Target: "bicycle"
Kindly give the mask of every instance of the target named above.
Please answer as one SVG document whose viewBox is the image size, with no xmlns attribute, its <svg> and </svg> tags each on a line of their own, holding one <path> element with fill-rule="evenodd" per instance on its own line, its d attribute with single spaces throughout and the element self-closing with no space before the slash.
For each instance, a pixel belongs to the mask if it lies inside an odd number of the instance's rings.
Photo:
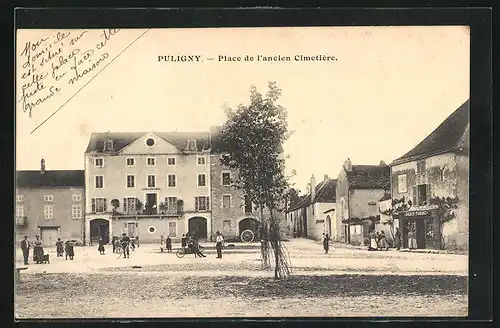
<svg viewBox="0 0 500 328">
<path fill-rule="evenodd" d="M 118 259 L 122 257 L 124 252 L 123 251 L 123 247 L 120 247 L 116 249 L 116 251 L 119 255 L 118 254 Z M 134 248 L 129 245 L 126 246 L 126 247 L 128 255 L 130 256 L 135 250 Z"/>
</svg>

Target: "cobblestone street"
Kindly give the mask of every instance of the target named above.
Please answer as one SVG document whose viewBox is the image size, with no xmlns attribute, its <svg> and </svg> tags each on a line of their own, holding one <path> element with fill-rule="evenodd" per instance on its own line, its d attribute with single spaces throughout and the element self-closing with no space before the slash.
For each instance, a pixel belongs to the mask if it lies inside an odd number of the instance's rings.
<svg viewBox="0 0 500 328">
<path fill-rule="evenodd" d="M 106 255 L 99 255 L 96 247 L 77 247 L 74 261 L 57 258 L 54 249 L 47 249 L 51 259 L 51 264 L 30 264 L 22 274 L 16 290 L 16 316 L 20 318 L 109 317 L 157 317 L 230 316 L 411 316 L 467 316 L 467 255 L 399 252 L 393 250 L 372 252 L 334 244 L 328 255 L 323 253 L 321 245 L 311 240 L 294 239 L 286 243 L 293 267 L 293 277 L 284 281 L 274 281 L 273 272 L 261 270 L 259 245 L 233 243 L 235 247 L 226 247 L 223 260 L 218 260 L 210 243 L 205 244 L 207 257 L 199 259 L 190 254 L 178 259 L 174 253 L 160 253 L 158 245 L 144 244 L 133 252 L 130 259 L 118 258 L 108 246 Z M 22 264 L 20 251 L 16 260 L 18 267 Z"/>
</svg>

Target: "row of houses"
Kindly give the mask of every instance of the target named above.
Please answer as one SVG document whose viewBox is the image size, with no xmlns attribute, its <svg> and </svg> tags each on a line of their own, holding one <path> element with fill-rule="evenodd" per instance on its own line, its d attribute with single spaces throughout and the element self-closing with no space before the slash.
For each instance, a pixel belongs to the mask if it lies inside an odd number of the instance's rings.
<svg viewBox="0 0 500 328">
<path fill-rule="evenodd" d="M 336 179 L 326 177 L 318 185 L 313 175 L 307 189 L 307 193 L 287 210 L 287 220 L 295 235 L 318 239 L 324 233 L 328 234 L 333 240 L 356 245 L 363 245 L 368 239 L 370 230 L 383 231 L 391 243 L 397 227 L 402 234 L 403 248 L 408 246 L 408 231 L 413 230 L 416 236 L 418 248 L 445 249 L 468 249 L 469 204 L 469 101 L 466 101 L 429 135 L 411 150 L 388 165 L 382 161 L 377 165 L 353 165 L 350 160 L 346 160 Z"/>
<path fill-rule="evenodd" d="M 157 242 L 161 235 L 169 235 L 175 240 L 188 232 L 196 233 L 200 238 L 210 240 L 218 230 L 228 238 L 237 237 L 246 229 L 254 229 L 259 219 L 251 203 L 240 190 L 231 187 L 231 183 L 236 177 L 236 172 L 221 166 L 219 159 L 225 154 L 220 145 L 218 126 L 205 133 L 172 132 L 168 133 L 147 132 L 141 133 L 93 133 L 84 154 L 84 170 L 45 170 L 46 162 L 42 159 L 39 171 L 18 171 L 16 179 L 16 239 L 21 240 L 24 235 L 40 235 L 46 245 L 54 245 L 58 238 L 75 239 L 83 244 L 88 244 L 102 237 L 106 241 L 123 233 L 133 236 L 139 236 L 142 242 Z"/>
</svg>

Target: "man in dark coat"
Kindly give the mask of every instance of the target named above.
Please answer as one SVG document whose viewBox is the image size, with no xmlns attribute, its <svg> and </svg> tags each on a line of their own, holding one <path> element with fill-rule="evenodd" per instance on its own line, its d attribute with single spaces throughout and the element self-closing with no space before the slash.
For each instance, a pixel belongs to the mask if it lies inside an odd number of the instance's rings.
<svg viewBox="0 0 500 328">
<path fill-rule="evenodd" d="M 23 254 L 24 265 L 28 265 L 29 264 L 28 262 L 30 246 L 31 246 L 28 240 L 28 236 L 24 236 L 24 238 L 21 242 L 21 247 Z"/>
<path fill-rule="evenodd" d="M 130 256 L 130 251 L 129 247 L 131 239 L 125 234 L 127 233 L 123 233 L 120 242 L 123 252 L 122 251 L 123 257 L 124 258 L 129 258 Z"/>
</svg>

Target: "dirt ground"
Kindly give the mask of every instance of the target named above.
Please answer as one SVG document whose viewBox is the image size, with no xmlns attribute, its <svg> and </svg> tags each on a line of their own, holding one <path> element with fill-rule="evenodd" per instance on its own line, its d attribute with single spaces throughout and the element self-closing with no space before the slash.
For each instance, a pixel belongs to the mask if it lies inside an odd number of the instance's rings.
<svg viewBox="0 0 500 328">
<path fill-rule="evenodd" d="M 467 316 L 467 255 L 405 253 L 393 251 L 370 252 L 334 246 L 329 255 L 322 254 L 319 244 L 309 240 L 295 239 L 287 244 L 293 268 L 293 274 L 289 279 L 274 281 L 272 272 L 261 270 L 258 247 L 226 249 L 222 260 L 216 259 L 213 249 L 206 249 L 207 258 L 197 259 L 191 256 L 180 259 L 173 254 L 160 253 L 155 245 L 143 245 L 133 253 L 130 259 L 123 259 L 112 253 L 100 256 L 95 248 L 79 247 L 74 261 L 53 257 L 53 250 L 47 250 L 51 257 L 51 264 L 30 265 L 22 274 L 21 281 L 16 286 L 15 316 L 21 318 L 190 317 L 258 317 L 321 316 L 330 317 L 373 316 Z"/>
</svg>

